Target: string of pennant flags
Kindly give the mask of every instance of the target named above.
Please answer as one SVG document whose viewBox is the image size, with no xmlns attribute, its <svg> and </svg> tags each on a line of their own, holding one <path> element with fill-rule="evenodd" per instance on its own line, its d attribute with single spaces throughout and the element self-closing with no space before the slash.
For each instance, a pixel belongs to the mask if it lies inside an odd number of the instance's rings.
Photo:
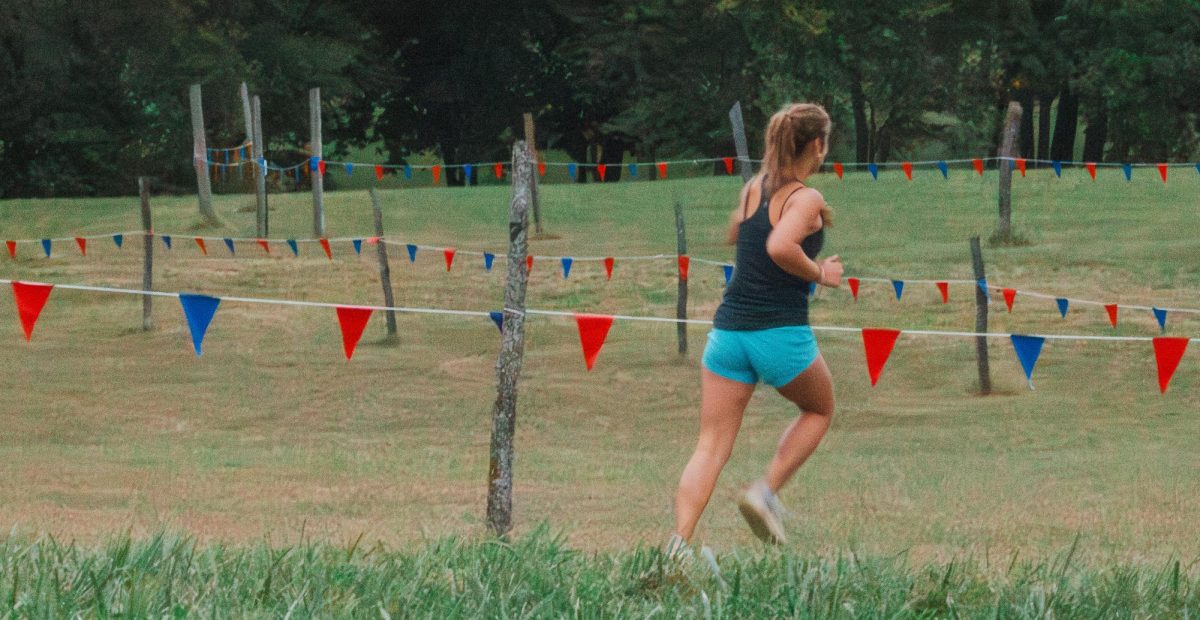
<svg viewBox="0 0 1200 620">
<path fill-rule="evenodd" d="M 990 301 L 993 290 L 1000 292 L 1009 313 L 1013 310 L 1018 295 L 1054 301 L 1062 318 L 1066 318 L 1072 304 L 1104 307 L 1112 326 L 1116 329 L 1120 309 L 1151 312 L 1164 334 L 1169 313 L 1200 314 L 1200 309 L 1175 307 L 1122 304 L 1075 298 L 989 284 L 987 280 L 850 277 L 844 279 L 854 301 L 858 301 L 863 281 L 890 284 L 897 301 L 901 300 L 907 284 L 935 284 L 944 305 L 949 303 L 951 284 L 976 284 Z M 410 262 L 415 263 L 419 252 L 423 250 L 441 254 L 449 273 L 457 257 L 463 255 L 481 257 L 484 269 L 489 272 L 493 269 L 496 259 L 507 260 L 506 255 L 483 251 L 460 250 L 453 247 L 406 243 L 374 237 L 352 237 L 309 239 L 265 239 L 261 238 L 192 236 L 183 238 L 192 240 L 201 253 L 207 256 L 209 243 L 222 242 L 231 256 L 236 254 L 237 243 L 254 242 L 269 256 L 272 246 L 286 245 L 294 256 L 299 256 L 299 244 L 319 244 L 326 257 L 333 261 L 332 243 L 350 242 L 355 253 L 360 255 L 364 243 L 370 245 L 381 243 L 404 247 Z M 568 279 L 576 262 L 599 262 L 603 264 L 606 280 L 611 280 L 617 262 L 665 260 L 676 260 L 680 279 L 688 280 L 692 262 L 721 267 L 725 285 L 732 280 L 734 265 L 727 262 L 675 254 L 655 254 L 623 256 L 558 256 L 526 255 L 526 270 L 531 273 L 535 262 L 558 263 L 563 278 Z M 138 230 L 119 233 L 108 233 L 85 236 L 11 240 L 5 241 L 11 259 L 16 259 L 16 244 L 40 244 L 46 257 L 51 257 L 53 243 L 74 241 L 82 255 L 86 257 L 89 240 L 110 239 L 119 248 L 123 247 L 125 235 L 142 236 L 147 234 Z M 176 235 L 149 233 L 159 238 L 167 250 L 173 250 Z M 810 294 L 815 294 L 816 285 L 810 287 Z"/>
<path fill-rule="evenodd" d="M 488 318 L 502 331 L 505 315 L 520 313 L 512 308 L 501 311 L 478 311 L 409 307 L 364 306 L 319 302 L 227 296 L 218 297 L 193 293 L 148 291 L 107 287 L 0 280 L 0 283 L 11 285 L 19 320 L 26 340 L 31 341 L 34 328 L 53 290 L 58 289 L 100 293 L 152 296 L 177 298 L 181 306 L 196 356 L 202 356 L 202 344 L 218 308 L 222 302 L 279 305 L 333 309 L 342 335 L 342 349 L 347 361 L 351 359 L 368 321 L 375 311 Z M 1009 339 L 1031 389 L 1034 370 L 1046 340 L 1133 342 L 1151 342 L 1161 393 L 1165 393 L 1191 340 L 1185 337 L 1154 337 L 1014 334 L 826 326 L 813 326 L 814 331 L 849 333 L 857 332 L 861 335 L 869 378 L 872 386 L 876 385 L 900 335 L 939 337 L 984 337 Z M 588 371 L 593 369 L 615 320 L 712 325 L 711 321 L 623 315 L 613 315 L 527 309 L 522 314 L 573 318 L 576 324 L 585 366 Z"/>
</svg>

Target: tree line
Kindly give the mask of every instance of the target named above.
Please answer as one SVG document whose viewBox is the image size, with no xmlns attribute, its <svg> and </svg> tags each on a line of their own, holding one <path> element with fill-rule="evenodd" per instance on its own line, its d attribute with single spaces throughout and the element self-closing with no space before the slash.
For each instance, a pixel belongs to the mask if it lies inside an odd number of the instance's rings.
<svg viewBox="0 0 1200 620">
<path fill-rule="evenodd" d="M 185 189 L 193 183 L 187 86 L 203 84 L 209 145 L 230 147 L 246 140 L 237 86 L 244 80 L 261 99 L 271 162 L 293 164 L 305 155 L 308 88 L 321 87 L 327 158 L 368 145 L 381 145 L 390 164 L 429 152 L 448 164 L 503 160 L 512 141 L 521 137 L 521 114 L 534 113 L 540 148 L 558 149 L 582 163 L 619 163 L 623 158 L 710 157 L 734 153 L 727 113 L 733 102 L 742 101 L 753 156 L 758 153 L 764 119 L 787 100 L 822 102 L 835 120 L 834 154 L 847 162 L 894 161 L 925 153 L 972 156 L 994 152 L 1005 107 L 1014 99 L 1024 107 L 1020 152 L 1028 158 L 1100 161 L 1177 161 L 1196 157 L 1200 135 L 1200 0 L 899 0 L 860 2 L 821 0 L 463 0 L 439 3 L 360 0 L 125 0 L 117 10 L 82 0 L 6 0 L 0 11 L 0 197 L 129 194 L 136 175 L 152 175 Z M 462 184 L 462 170 L 447 169 L 450 184 Z M 611 167 L 606 180 L 619 180 L 620 169 Z"/>
</svg>

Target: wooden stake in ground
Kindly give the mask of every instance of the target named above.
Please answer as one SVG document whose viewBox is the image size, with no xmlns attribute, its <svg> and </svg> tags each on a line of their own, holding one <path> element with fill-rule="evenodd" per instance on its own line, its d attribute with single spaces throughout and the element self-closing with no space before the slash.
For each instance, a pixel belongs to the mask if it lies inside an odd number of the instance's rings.
<svg viewBox="0 0 1200 620">
<path fill-rule="evenodd" d="M 1011 223 L 1011 201 L 1012 159 L 1003 159 L 1016 157 L 1019 147 L 1019 134 L 1022 115 L 1022 107 L 1018 102 L 1013 101 L 1008 106 L 1004 130 L 999 155 L 999 219 L 998 228 L 993 238 L 994 242 L 1006 243 L 1012 240 Z"/>
<path fill-rule="evenodd" d="M 375 233 L 378 238 L 377 249 L 381 281 L 385 303 L 388 308 L 395 307 L 393 292 L 390 277 L 390 272 L 383 227 L 382 212 L 376 188 L 372 186 L 369 190 L 373 208 Z M 387 336 L 392 339 L 397 336 L 397 326 L 394 311 L 386 310 Z"/>
<path fill-rule="evenodd" d="M 734 103 L 729 113 L 733 134 L 734 141 L 739 164 L 739 169 L 744 182 L 748 182 L 753 175 L 752 165 L 749 160 L 748 147 L 740 101 Z"/>
<path fill-rule="evenodd" d="M 979 237 L 974 235 L 970 240 L 973 267 L 976 283 L 976 322 L 975 329 L 977 334 L 986 334 L 988 329 L 988 294 L 983 285 L 986 279 Z M 980 391 L 982 395 L 990 395 L 991 388 L 988 353 L 987 337 L 981 335 L 976 337 L 976 345 Z"/>
<path fill-rule="evenodd" d="M 677 201 L 674 205 L 676 230 L 677 234 L 677 249 L 679 260 L 677 298 L 677 328 L 678 352 L 681 356 L 686 354 L 688 349 L 687 334 L 687 324 L 684 322 L 687 318 L 688 286 L 683 266 L 683 261 L 687 260 L 687 246 L 684 217 L 682 204 Z"/>
<path fill-rule="evenodd" d="M 148 291 L 152 290 L 153 253 L 154 251 L 152 219 L 150 205 L 150 195 L 148 179 L 139 175 L 138 181 L 141 211 L 141 217 L 144 233 L 143 239 L 144 255 L 143 290 Z M 150 331 L 152 327 L 152 296 L 143 294 L 143 331 Z"/>
<path fill-rule="evenodd" d="M 309 92 L 310 114 L 310 144 L 311 156 L 317 157 L 318 169 L 311 171 L 310 177 L 312 182 L 314 235 L 319 238 L 325 237 L 325 217 L 323 203 L 323 177 L 320 170 L 320 163 L 323 157 L 323 152 L 321 132 L 321 113 L 320 88 L 312 88 Z"/>
<path fill-rule="evenodd" d="M 208 174 L 208 157 L 203 116 L 201 87 L 198 83 L 190 86 L 189 94 L 193 135 L 193 158 L 197 179 L 198 191 L 199 211 L 202 218 L 209 223 L 215 222 L 216 218 L 212 205 L 212 198 L 211 181 Z"/>
<path fill-rule="evenodd" d="M 531 174 L 531 202 L 535 228 L 535 234 L 540 235 L 543 233 L 540 214 L 540 207 L 538 195 L 538 189 L 539 181 L 538 174 Z M 536 163 L 537 159 L 533 117 L 531 113 L 524 113 L 524 125 L 525 139 L 530 151 L 530 159 Z"/>
<path fill-rule="evenodd" d="M 269 236 L 269 206 L 266 188 L 266 180 L 265 147 L 263 135 L 261 108 L 261 100 L 256 94 L 253 98 L 253 114 L 252 125 L 253 131 L 252 144 L 253 157 L 256 164 L 252 167 L 256 175 L 256 230 L 258 238 L 265 238 Z"/>
<path fill-rule="evenodd" d="M 243 145 L 254 142 L 252 113 L 251 104 L 247 85 L 243 80 L 239 87 L 239 94 L 243 107 L 245 135 Z M 240 170 L 253 172 L 256 169 L 252 166 L 247 166 L 243 164 Z M 243 181 L 248 180 L 243 173 Z"/>
<path fill-rule="evenodd" d="M 513 445 L 515 425 L 518 381 L 523 361 L 524 339 L 525 301 L 528 273 L 526 266 L 529 204 L 531 182 L 529 176 L 534 174 L 530 151 L 523 142 L 517 142 L 513 149 L 512 197 L 510 205 L 509 232 L 510 239 L 502 327 L 502 343 L 496 366 L 498 382 L 498 393 L 492 413 L 493 427 L 491 436 L 489 478 L 486 521 L 488 529 L 498 536 L 511 531 Z"/>
</svg>

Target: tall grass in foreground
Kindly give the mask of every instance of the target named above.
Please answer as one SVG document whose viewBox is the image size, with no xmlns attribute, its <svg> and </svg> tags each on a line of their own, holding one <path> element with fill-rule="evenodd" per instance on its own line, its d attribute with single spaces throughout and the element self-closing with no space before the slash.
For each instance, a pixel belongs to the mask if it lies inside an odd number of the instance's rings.
<svg viewBox="0 0 1200 620">
<path fill-rule="evenodd" d="M 200 545 L 192 539 L 164 533 L 136 542 L 125 535 L 99 548 L 84 548 L 45 537 L 32 542 L 10 539 L 0 544 L 0 617 L 128 616 L 457 617 L 840 617 L 1189 617 L 1200 610 L 1199 580 L 1191 566 L 1174 561 L 1159 569 L 1124 564 L 1098 568 L 1073 564 L 1075 546 L 1046 560 L 1011 560 L 1001 567 L 986 567 L 973 560 L 910 567 L 902 557 L 864 557 L 850 552 L 831 557 L 810 557 L 771 551 L 744 551 L 718 557 L 719 574 L 701 559 L 673 563 L 655 549 L 640 547 L 617 553 L 586 554 L 568 549 L 544 527 L 513 541 L 441 539 L 409 554 L 353 545 L 345 548 L 308 542 L 294 547 Z"/>
</svg>

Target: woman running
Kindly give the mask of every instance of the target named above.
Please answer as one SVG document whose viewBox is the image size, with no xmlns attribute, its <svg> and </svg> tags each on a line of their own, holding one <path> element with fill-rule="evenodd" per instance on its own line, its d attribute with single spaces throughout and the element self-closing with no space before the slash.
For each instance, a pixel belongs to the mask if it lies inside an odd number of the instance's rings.
<svg viewBox="0 0 1200 620">
<path fill-rule="evenodd" d="M 827 154 L 831 120 L 819 104 L 789 104 L 771 117 L 765 135 L 765 151 L 762 171 L 742 188 L 740 203 L 731 216 L 728 240 L 736 246 L 736 269 L 716 314 L 702 359 L 700 430 L 698 443 L 682 474 L 675 500 L 676 525 L 667 549 L 670 556 L 685 548 L 712 494 L 719 475 L 730 456 L 747 405 L 759 381 L 766 382 L 800 409 L 799 417 L 786 429 L 763 478 L 748 486 L 737 503 L 755 535 L 767 543 L 784 543 L 783 510 L 776 494 L 816 448 L 828 428 L 834 408 L 832 378 L 809 325 L 808 298 L 811 283 L 838 288 L 844 269 L 837 255 L 817 262 L 832 212 L 820 193 L 804 184 L 805 179 L 818 170 Z"/>
</svg>

